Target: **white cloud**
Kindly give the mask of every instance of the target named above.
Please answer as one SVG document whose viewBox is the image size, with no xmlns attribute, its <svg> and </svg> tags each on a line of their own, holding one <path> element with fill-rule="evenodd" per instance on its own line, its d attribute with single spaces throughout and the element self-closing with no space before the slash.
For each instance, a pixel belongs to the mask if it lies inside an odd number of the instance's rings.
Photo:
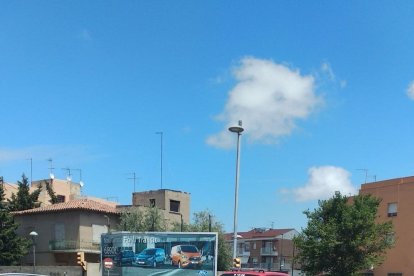
<svg viewBox="0 0 414 276">
<path fill-rule="evenodd" d="M 246 134 L 250 142 L 275 143 L 280 137 L 288 135 L 295 129 L 297 120 L 302 119 L 306 119 L 322 101 L 315 93 L 315 84 L 314 77 L 301 75 L 299 71 L 274 62 L 270 60 L 266 60 L 250 57 L 242 58 L 240 65 L 234 70 L 233 74 L 237 81 L 236 85 L 231 90 L 223 112 L 216 118 L 225 123 L 225 128 L 220 132 L 207 138 L 207 143 L 214 146 L 226 148 L 231 147 L 233 143 L 234 136 L 227 130 L 229 126 L 234 125 L 242 119 Z"/>
<path fill-rule="evenodd" d="M 350 173 L 346 170 L 342 168 L 333 166 L 323 166 L 319 167 L 313 167 L 308 170 L 309 178 L 306 184 L 302 187 L 296 189 L 290 190 L 295 196 L 296 201 L 302 201 L 317 200 L 326 199 L 330 197 L 337 191 L 341 192 L 341 194 L 348 195 L 354 195 L 358 193 L 357 189 L 353 186 L 350 180 Z M 283 192 L 286 193 L 286 190 Z"/>
<path fill-rule="evenodd" d="M 407 90 L 407 94 L 410 99 L 414 100 L 414 81 L 412 81 L 409 85 L 408 89 Z"/>
</svg>

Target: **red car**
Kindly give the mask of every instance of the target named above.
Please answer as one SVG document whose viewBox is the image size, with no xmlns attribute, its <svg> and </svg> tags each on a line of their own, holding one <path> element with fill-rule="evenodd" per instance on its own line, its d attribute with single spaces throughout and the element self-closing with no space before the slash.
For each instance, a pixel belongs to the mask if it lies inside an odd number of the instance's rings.
<svg viewBox="0 0 414 276">
<path fill-rule="evenodd" d="M 239 270 L 227 271 L 220 275 L 223 276 L 289 276 L 288 274 L 280 272 L 269 271 L 259 270 L 245 270 L 241 269 Z"/>
</svg>

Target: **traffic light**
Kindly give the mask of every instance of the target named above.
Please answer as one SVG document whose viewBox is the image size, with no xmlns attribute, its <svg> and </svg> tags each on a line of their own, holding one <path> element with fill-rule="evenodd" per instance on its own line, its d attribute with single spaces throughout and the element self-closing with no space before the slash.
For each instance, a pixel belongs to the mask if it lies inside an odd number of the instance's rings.
<svg viewBox="0 0 414 276">
<path fill-rule="evenodd" d="M 86 265 L 85 256 L 84 252 L 77 252 L 77 264 L 81 266 L 82 267 L 85 272 L 86 270 Z"/>
<path fill-rule="evenodd" d="M 233 267 L 236 268 L 241 268 L 241 262 L 240 258 L 234 258 L 233 261 Z"/>
</svg>

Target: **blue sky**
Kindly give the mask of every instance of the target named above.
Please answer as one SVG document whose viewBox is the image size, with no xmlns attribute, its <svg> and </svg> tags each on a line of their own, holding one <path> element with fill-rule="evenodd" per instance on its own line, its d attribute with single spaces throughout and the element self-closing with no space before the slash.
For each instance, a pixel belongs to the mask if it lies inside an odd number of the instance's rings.
<svg viewBox="0 0 414 276">
<path fill-rule="evenodd" d="M 0 117 L 2 133 L 0 140 L 0 174 L 9 182 L 20 180 L 22 172 L 29 176 L 31 157 L 33 179 L 48 178 L 51 157 L 56 177 L 65 179 L 65 168 L 71 168 L 74 182 L 79 180 L 81 168 L 85 195 L 114 199 L 123 204 L 130 204 L 134 187 L 130 172 L 136 172 L 136 191 L 160 189 L 160 136 L 155 132 L 163 131 L 163 187 L 191 193 L 191 211 L 195 212 L 208 209 L 232 232 L 233 219 L 236 137 L 226 130 L 242 119 L 245 130 L 242 136 L 241 151 L 238 229 L 245 232 L 253 227 L 300 228 L 307 224 L 302 211 L 317 206 L 317 200 L 330 197 L 336 189 L 346 194 L 356 193 L 361 183 L 413 175 L 414 165 L 412 144 L 414 108 L 414 2 L 408 1 L 347 1 L 80 1 L 0 1 Z"/>
</svg>

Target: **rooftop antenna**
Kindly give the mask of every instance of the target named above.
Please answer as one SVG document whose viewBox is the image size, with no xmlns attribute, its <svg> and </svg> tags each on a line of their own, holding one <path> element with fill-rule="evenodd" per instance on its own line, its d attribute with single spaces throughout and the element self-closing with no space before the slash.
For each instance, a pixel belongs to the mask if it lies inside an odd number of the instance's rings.
<svg viewBox="0 0 414 276">
<path fill-rule="evenodd" d="M 365 183 L 364 184 L 368 183 L 367 182 L 368 173 L 368 169 L 356 169 L 358 170 L 366 172 L 365 173 Z"/>
<path fill-rule="evenodd" d="M 50 170 L 49 175 L 51 179 L 54 179 L 55 175 L 54 177 L 53 171 L 54 167 L 53 166 L 53 162 L 52 158 L 50 158 L 46 160 L 50 163 L 49 170 Z"/>
<path fill-rule="evenodd" d="M 161 148 L 160 153 L 161 157 L 160 160 L 161 164 L 160 169 L 160 174 L 161 190 L 163 186 L 163 132 L 161 131 L 159 132 L 157 132 L 155 133 L 160 135 L 160 140 L 161 138 L 160 142 Z"/>
<path fill-rule="evenodd" d="M 80 169 L 73 169 L 71 170 L 79 171 L 80 176 L 79 180 L 80 178 L 79 183 L 79 184 L 82 188 L 84 186 L 84 182 L 82 180 L 82 170 Z"/>
<path fill-rule="evenodd" d="M 137 180 L 136 175 L 136 173 L 134 172 L 130 173 L 127 174 L 132 175 L 132 177 L 126 179 L 132 179 L 133 181 L 133 186 L 134 184 L 133 188 L 134 186 L 133 192 L 137 191 L 136 190 L 136 178 Z"/>
<path fill-rule="evenodd" d="M 66 170 L 67 172 L 67 178 L 66 176 L 67 181 L 71 181 L 72 180 L 71 169 L 67 167 L 66 168 L 62 168 L 62 170 Z"/>
</svg>

